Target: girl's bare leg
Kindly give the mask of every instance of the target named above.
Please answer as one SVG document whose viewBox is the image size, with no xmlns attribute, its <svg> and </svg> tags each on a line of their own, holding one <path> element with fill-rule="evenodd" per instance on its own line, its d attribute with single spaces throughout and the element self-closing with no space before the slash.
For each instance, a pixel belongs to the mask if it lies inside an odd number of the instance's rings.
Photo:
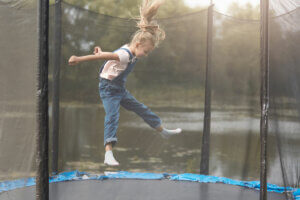
<svg viewBox="0 0 300 200">
<path fill-rule="evenodd" d="M 161 126 L 160 126 L 155 129 L 159 132 L 162 132 L 163 131 L 163 127 Z"/>
<path fill-rule="evenodd" d="M 113 148 L 111 143 L 107 143 L 105 146 L 105 151 L 112 151 Z"/>
</svg>

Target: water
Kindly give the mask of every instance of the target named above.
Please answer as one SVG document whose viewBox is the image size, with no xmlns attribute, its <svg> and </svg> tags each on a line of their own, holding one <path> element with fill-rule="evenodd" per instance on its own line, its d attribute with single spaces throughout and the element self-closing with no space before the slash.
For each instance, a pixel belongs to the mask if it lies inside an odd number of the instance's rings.
<svg viewBox="0 0 300 200">
<path fill-rule="evenodd" d="M 62 105 L 60 112 L 60 133 L 59 156 L 59 169 L 63 171 L 74 170 L 74 169 L 96 173 L 102 173 L 106 171 L 156 172 L 177 173 L 199 173 L 203 123 L 203 110 L 162 108 L 158 109 L 153 109 L 161 118 L 165 127 L 170 128 L 175 128 L 179 127 L 183 129 L 183 133 L 179 135 L 174 136 L 167 140 L 162 138 L 156 131 L 152 129 L 141 119 L 135 114 L 125 110 L 121 109 L 120 121 L 117 135 L 118 137 L 118 143 L 114 149 L 115 156 L 121 165 L 118 167 L 106 167 L 103 163 L 104 157 L 103 134 L 104 111 L 101 105 Z M 259 129 L 259 112 L 255 112 L 244 109 L 229 109 L 225 110 L 212 112 L 210 159 L 210 175 L 220 176 L 242 180 L 259 180 L 260 154 Z M 268 144 L 269 167 L 268 182 L 278 184 L 282 184 L 280 165 L 274 134 L 270 133 Z M 292 160 L 298 156 L 300 152 L 299 143 L 299 134 L 291 134 L 288 151 L 293 150 L 293 152 L 287 152 L 285 160 Z M 290 121 L 280 121 L 281 127 L 292 127 L 296 130 L 300 130 L 298 122 Z M 272 126 L 270 126 L 270 132 L 272 132 Z"/>
</svg>

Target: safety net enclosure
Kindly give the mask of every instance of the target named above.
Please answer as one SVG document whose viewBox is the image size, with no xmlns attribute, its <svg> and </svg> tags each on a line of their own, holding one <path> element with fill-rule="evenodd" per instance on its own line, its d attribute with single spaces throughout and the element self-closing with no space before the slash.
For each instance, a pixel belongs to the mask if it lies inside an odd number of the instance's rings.
<svg viewBox="0 0 300 200">
<path fill-rule="evenodd" d="M 269 24 L 270 56 L 270 129 L 270 136 L 276 138 L 276 147 L 274 147 L 276 156 L 273 166 L 278 166 L 270 169 L 271 173 L 276 168 L 280 168 L 283 185 L 299 188 L 300 182 L 300 155 L 299 145 L 300 137 L 300 103 L 299 88 L 300 84 L 299 80 L 300 70 L 300 60 L 299 58 L 300 48 L 299 44 L 300 40 L 300 9 L 299 11 L 300 1 L 278 1 L 272 0 L 270 3 L 270 12 L 271 18 Z M 271 176 L 269 180 L 271 181 L 275 178 Z"/>
<path fill-rule="evenodd" d="M 135 21 L 131 18 L 121 18 L 93 12 L 70 3 L 58 1 L 49 7 L 49 115 L 50 131 L 50 173 L 64 173 L 50 177 L 50 199 L 92 199 L 102 197 L 106 199 L 133 199 L 132 194 L 137 199 L 259 199 L 260 160 L 261 70 L 260 31 L 259 8 L 252 6 L 245 7 L 237 5 L 232 8 L 235 12 L 225 14 L 216 10 L 204 9 L 196 12 L 157 19 L 159 24 L 166 32 L 166 39 L 147 58 L 139 60 L 134 70 L 128 78 L 127 89 L 140 101 L 148 106 L 159 115 L 166 127 L 184 129 L 183 133 L 164 140 L 138 117 L 122 108 L 118 132 L 118 143 L 115 148 L 115 153 L 121 164 L 118 168 L 108 168 L 103 163 L 104 156 L 103 143 L 103 124 L 105 113 L 98 93 L 99 71 L 102 62 L 97 61 L 87 62 L 73 67 L 66 65 L 70 56 L 92 54 L 94 46 L 99 46 L 106 51 L 112 51 L 129 42 L 131 36 L 136 30 Z M 1 51 L 0 60 L 0 199 L 35 199 L 35 171 L 37 120 L 37 49 L 38 37 L 37 2 L 33 0 L 11 1 L 0 1 Z M 269 0 L 269 101 L 268 114 L 269 118 L 267 166 L 268 199 L 299 199 L 300 169 L 300 94 L 299 87 L 300 23 L 299 2 L 295 0 Z M 209 175 L 199 175 L 201 158 L 206 93 L 209 89 L 211 93 L 209 163 Z M 210 72 L 210 87 L 207 86 L 207 62 Z M 213 32 L 207 30 L 210 24 Z M 114 171 L 104 175 L 104 171 Z M 54 132 L 60 133 L 53 137 Z"/>
<path fill-rule="evenodd" d="M 0 1 L 0 23 L 1 29 L 0 33 L 1 37 L 0 44 L 1 49 L 0 62 L 0 117 L 0 181 L 31 176 L 35 176 L 35 142 L 36 120 L 36 100 L 37 48 L 37 10 L 35 1 Z"/>
</svg>

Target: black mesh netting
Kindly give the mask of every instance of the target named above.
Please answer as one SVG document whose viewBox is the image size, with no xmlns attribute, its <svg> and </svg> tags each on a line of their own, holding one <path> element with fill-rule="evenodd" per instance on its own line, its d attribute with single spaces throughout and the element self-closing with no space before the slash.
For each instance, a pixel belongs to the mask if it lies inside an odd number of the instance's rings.
<svg viewBox="0 0 300 200">
<path fill-rule="evenodd" d="M 121 110 L 120 124 L 118 132 L 119 142 L 115 150 L 119 157 L 124 159 L 122 166 L 124 170 L 181 171 L 189 170 L 194 172 L 198 171 L 201 136 L 201 113 L 203 113 L 206 40 L 206 24 L 207 10 L 182 16 L 160 19 L 159 23 L 166 32 L 167 36 L 166 40 L 161 43 L 160 47 L 151 53 L 147 58 L 139 60 L 134 70 L 128 78 L 127 89 L 140 101 L 148 106 L 160 115 L 168 127 L 182 126 L 192 135 L 183 135 L 171 142 L 164 141 L 137 116 L 125 110 Z M 84 55 L 92 53 L 94 46 L 99 45 L 105 51 L 112 51 L 129 42 L 133 33 L 137 30 L 134 19 L 125 19 L 98 14 L 63 3 L 62 30 L 62 55 L 60 85 L 61 114 L 59 160 L 60 170 L 72 169 L 80 167 L 86 171 L 88 162 L 94 163 L 91 169 L 96 171 L 104 167 L 102 159 L 104 155 L 103 146 L 103 119 L 105 115 L 98 91 L 98 83 L 99 69 L 102 62 L 89 62 L 70 67 L 66 64 L 71 54 Z M 53 60 L 54 53 L 53 44 L 50 48 L 50 56 Z M 51 41 L 53 41 L 53 20 L 50 29 Z M 51 6 L 51 19 L 54 12 Z M 190 150 L 188 141 L 192 142 Z"/>
<path fill-rule="evenodd" d="M 286 186 L 299 187 L 300 179 L 300 124 L 300 102 L 299 89 L 300 61 L 299 57 L 300 53 L 300 17 L 299 2 L 295 1 L 286 1 L 280 2 L 274 0 L 270 2 L 271 13 L 274 17 L 271 18 L 269 28 L 270 36 L 270 137 L 275 137 L 276 139 L 274 150 L 275 160 L 269 165 L 269 173 L 276 173 L 281 177 L 280 182 L 285 184 Z M 271 176 L 269 180 L 272 181 L 276 178 Z"/>
<path fill-rule="evenodd" d="M 35 161 L 34 157 L 35 151 L 36 110 L 36 90 L 37 42 L 37 10 L 36 6 L 33 2 L 11 1 L 0 2 L 0 38 L 1 36 L 0 45 L 1 50 L 0 57 L 0 180 L 13 179 L 21 177 L 34 176 L 34 169 Z"/>
</svg>

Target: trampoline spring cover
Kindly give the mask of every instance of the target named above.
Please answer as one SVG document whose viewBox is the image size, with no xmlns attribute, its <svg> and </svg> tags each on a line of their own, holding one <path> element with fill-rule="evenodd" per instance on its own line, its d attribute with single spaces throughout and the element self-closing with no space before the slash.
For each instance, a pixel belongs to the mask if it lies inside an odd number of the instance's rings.
<svg viewBox="0 0 300 200">
<path fill-rule="evenodd" d="M 68 181 L 83 180 L 94 180 L 117 179 L 131 179 L 154 180 L 164 180 L 162 179 L 173 181 L 189 181 L 205 183 L 221 183 L 255 189 L 258 190 L 260 189 L 260 181 L 242 181 L 221 177 L 187 173 L 181 174 L 156 173 L 152 173 L 128 172 L 124 171 L 116 172 L 105 172 L 105 174 L 100 175 L 90 174 L 86 172 L 82 172 L 75 170 L 76 171 L 64 172 L 57 175 L 51 176 L 49 179 L 49 183 Z M 7 181 L 0 182 L 0 193 L 2 192 L 35 185 L 35 178 L 31 177 L 32 178 L 27 178 L 15 180 Z M 267 184 L 267 188 L 268 192 L 284 193 L 285 191 L 293 193 L 294 199 L 300 200 L 300 189 L 289 187 L 285 188 L 272 184 Z"/>
</svg>

